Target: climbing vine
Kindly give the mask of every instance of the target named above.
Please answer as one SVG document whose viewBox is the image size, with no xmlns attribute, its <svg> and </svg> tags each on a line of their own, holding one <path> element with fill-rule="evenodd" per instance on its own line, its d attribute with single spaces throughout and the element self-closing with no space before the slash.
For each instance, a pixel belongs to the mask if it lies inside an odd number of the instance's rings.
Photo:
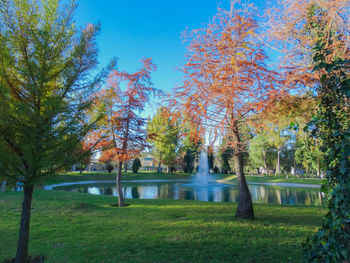
<svg viewBox="0 0 350 263">
<path fill-rule="evenodd" d="M 314 49 L 314 61 L 315 65 L 314 70 L 320 73 L 321 77 L 318 92 L 319 101 L 318 112 L 313 121 L 309 123 L 308 127 L 312 135 L 318 138 L 322 141 L 322 149 L 325 154 L 325 160 L 327 164 L 327 172 L 326 170 L 327 183 L 324 187 L 328 192 L 328 212 L 325 218 L 322 226 L 312 240 L 306 241 L 305 258 L 305 262 L 350 262 L 350 171 L 350 131 L 349 127 L 350 117 L 349 103 L 350 99 L 350 61 L 343 58 L 335 58 L 329 59 L 329 56 L 332 51 L 332 40 L 325 41 L 321 37 Z"/>
</svg>

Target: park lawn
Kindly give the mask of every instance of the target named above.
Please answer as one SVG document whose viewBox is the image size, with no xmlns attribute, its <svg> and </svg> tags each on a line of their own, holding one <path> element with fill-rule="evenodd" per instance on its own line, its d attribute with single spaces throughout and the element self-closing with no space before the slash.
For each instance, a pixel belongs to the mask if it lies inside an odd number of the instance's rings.
<svg viewBox="0 0 350 263">
<path fill-rule="evenodd" d="M 321 185 L 327 181 L 326 179 L 314 178 L 303 178 L 293 177 L 289 176 L 288 178 L 285 176 L 266 176 L 268 175 L 262 176 L 254 176 L 246 175 L 245 177 L 247 182 L 266 183 L 283 183 L 310 184 L 314 184 Z M 235 175 L 221 175 L 217 178 L 224 182 L 230 182 L 228 181 L 236 182 L 237 179 Z"/>
<path fill-rule="evenodd" d="M 256 221 L 235 220 L 234 214 L 237 204 L 172 200 L 146 200 L 128 199 L 127 203 L 131 205 L 123 208 L 108 206 L 116 202 L 116 198 L 111 196 L 99 196 L 59 191 L 50 191 L 36 190 L 33 199 L 29 252 L 33 255 L 44 255 L 48 262 L 166 262 L 270 262 L 300 262 L 302 257 L 302 243 L 317 230 L 326 211 L 321 207 L 310 207 L 255 204 Z M 15 255 L 22 192 L 7 192 L 0 194 L 0 262 Z"/>
</svg>

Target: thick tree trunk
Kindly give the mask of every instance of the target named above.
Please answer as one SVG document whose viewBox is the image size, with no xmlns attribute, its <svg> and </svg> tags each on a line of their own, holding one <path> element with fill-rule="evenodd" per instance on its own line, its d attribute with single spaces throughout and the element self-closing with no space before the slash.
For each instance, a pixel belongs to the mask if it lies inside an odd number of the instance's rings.
<svg viewBox="0 0 350 263">
<path fill-rule="evenodd" d="M 124 205 L 124 198 L 121 185 L 122 170 L 122 166 L 123 162 L 119 160 L 117 173 L 116 180 L 116 184 L 118 195 L 118 203 L 119 207 L 123 207 Z"/>
<path fill-rule="evenodd" d="M 238 206 L 236 212 L 236 218 L 254 219 L 254 214 L 252 200 L 250 192 L 246 182 L 243 170 L 243 161 L 242 154 L 240 150 L 236 150 L 234 154 L 233 160 L 237 178 L 239 194 L 238 201 Z M 240 139 L 239 134 L 238 132 L 234 132 L 234 136 L 236 143 L 240 144 Z"/>
<path fill-rule="evenodd" d="M 1 185 L 1 191 L 0 192 L 5 192 L 7 184 L 7 182 L 8 181 L 4 180 Z"/>
<path fill-rule="evenodd" d="M 276 170 L 275 175 L 279 175 L 280 173 L 280 154 L 281 152 L 278 148 L 277 153 L 277 159 Z"/>
<path fill-rule="evenodd" d="M 24 186 L 24 196 L 22 204 L 22 211 L 20 225 L 19 235 L 18 240 L 17 251 L 15 261 L 15 263 L 23 263 L 27 262 L 28 254 L 28 250 L 29 230 L 30 222 L 31 206 L 33 190 L 33 186 Z"/>
</svg>

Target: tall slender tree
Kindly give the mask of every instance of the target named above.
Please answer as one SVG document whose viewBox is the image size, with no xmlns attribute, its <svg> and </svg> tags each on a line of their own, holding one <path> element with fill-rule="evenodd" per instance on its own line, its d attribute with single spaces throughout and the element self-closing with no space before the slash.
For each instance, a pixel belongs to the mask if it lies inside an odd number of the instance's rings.
<svg viewBox="0 0 350 263">
<path fill-rule="evenodd" d="M 189 41 L 187 57 L 187 61 L 182 70 L 185 76 L 184 85 L 176 90 L 174 104 L 185 111 L 190 112 L 189 116 L 193 117 L 197 123 L 201 123 L 203 127 L 212 127 L 222 131 L 227 131 L 230 135 L 231 140 L 227 142 L 235 149 L 233 157 L 235 169 L 237 175 L 239 192 L 239 202 L 236 213 L 236 217 L 254 219 L 253 207 L 250 193 L 248 189 L 243 171 L 243 163 L 242 152 L 245 148 L 245 143 L 241 137 L 241 132 L 247 117 L 250 113 L 259 111 L 267 105 L 267 101 L 279 94 L 275 80 L 276 74 L 268 69 L 265 63 L 266 57 L 262 49 L 262 45 L 257 38 L 257 30 L 258 26 L 252 15 L 253 9 L 251 5 L 240 8 L 235 2 L 231 2 L 231 10 L 219 9 L 217 14 L 205 28 L 184 32 L 184 38 Z"/>
<path fill-rule="evenodd" d="M 27 262 L 30 219 L 32 196 L 35 185 L 46 176 L 54 174 L 74 161 L 74 152 L 92 126 L 93 120 L 87 120 L 85 114 L 92 101 L 91 94 L 100 81 L 100 77 L 95 77 L 91 74 L 97 64 L 97 51 L 94 39 L 99 28 L 91 24 L 81 30 L 77 29 L 72 19 L 73 12 L 75 8 L 74 2 L 61 8 L 58 0 L 39 0 L 35 1 L 27 0 L 0 1 L 0 159 L 1 172 L 5 176 L 23 184 L 24 193 L 17 250 L 15 262 L 20 263 Z"/>
<path fill-rule="evenodd" d="M 98 144 L 102 151 L 102 159 L 117 161 L 117 168 L 116 183 L 118 195 L 118 206 L 124 207 L 124 198 L 121 185 L 122 170 L 122 166 L 124 162 L 135 158 L 148 144 L 146 140 L 147 132 L 145 128 L 146 120 L 140 114 L 145 108 L 146 104 L 150 101 L 150 96 L 157 91 L 153 86 L 151 79 L 151 72 L 156 70 L 156 65 L 152 63 L 151 58 L 146 58 L 141 60 L 144 66 L 135 73 L 129 73 L 115 70 L 109 75 L 108 84 L 100 93 L 101 102 L 104 106 L 106 113 L 95 132 L 104 139 Z"/>
</svg>

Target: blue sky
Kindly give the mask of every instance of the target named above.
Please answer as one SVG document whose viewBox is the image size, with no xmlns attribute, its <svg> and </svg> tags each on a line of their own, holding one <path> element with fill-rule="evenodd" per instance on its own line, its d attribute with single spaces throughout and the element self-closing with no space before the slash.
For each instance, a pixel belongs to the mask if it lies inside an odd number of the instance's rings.
<svg viewBox="0 0 350 263">
<path fill-rule="evenodd" d="M 101 32 L 98 37 L 99 61 L 101 66 L 105 66 L 113 56 L 118 57 L 118 69 L 130 72 L 134 72 L 141 67 L 140 59 L 144 57 L 152 57 L 154 62 L 158 67 L 158 71 L 152 74 L 152 78 L 155 88 L 161 89 L 165 91 L 170 91 L 176 84 L 181 82 L 181 74 L 175 69 L 185 63 L 186 48 L 181 39 L 181 34 L 186 28 L 193 29 L 202 27 L 208 23 L 210 18 L 216 14 L 218 6 L 229 9 L 230 4 L 229 0 L 218 1 L 214 0 L 134 0 L 77 0 L 78 7 L 75 13 L 75 19 L 78 25 L 84 25 L 88 23 L 101 23 Z M 261 12 L 267 6 L 270 1 L 258 0 L 250 1 L 257 5 L 258 8 Z M 153 114 L 152 110 L 148 113 Z"/>
</svg>

